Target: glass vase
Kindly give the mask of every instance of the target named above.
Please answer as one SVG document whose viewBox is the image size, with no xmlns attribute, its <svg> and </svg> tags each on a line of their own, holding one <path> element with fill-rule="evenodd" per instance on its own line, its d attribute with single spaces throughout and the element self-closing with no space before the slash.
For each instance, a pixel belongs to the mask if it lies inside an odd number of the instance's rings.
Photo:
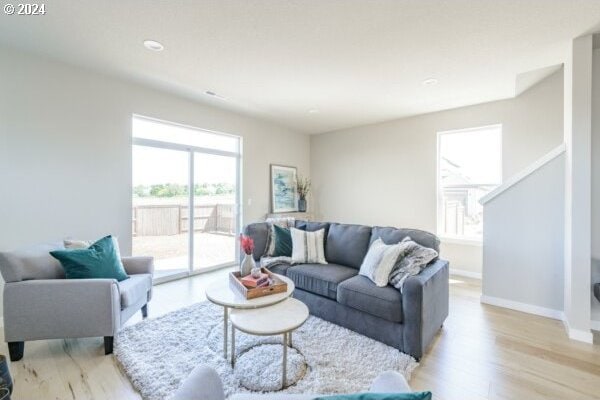
<svg viewBox="0 0 600 400">
<path fill-rule="evenodd" d="M 298 211 L 301 212 L 306 212 L 307 208 L 307 203 L 306 199 L 304 199 L 300 198 L 299 200 L 298 198 Z"/>
</svg>

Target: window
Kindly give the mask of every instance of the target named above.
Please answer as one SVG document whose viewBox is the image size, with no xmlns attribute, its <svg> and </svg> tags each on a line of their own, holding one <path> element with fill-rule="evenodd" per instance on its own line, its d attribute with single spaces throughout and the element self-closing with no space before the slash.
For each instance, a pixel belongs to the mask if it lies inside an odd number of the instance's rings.
<svg viewBox="0 0 600 400">
<path fill-rule="evenodd" d="M 497 125 L 468 129 L 442 132 L 438 133 L 438 233 L 441 237 L 469 240 L 481 241 L 483 230 L 483 209 L 478 200 L 501 184 L 502 176 L 501 164 L 502 126 Z"/>
<path fill-rule="evenodd" d="M 155 279 L 160 282 L 234 264 L 238 256 L 236 241 L 239 226 L 240 138 L 146 118 L 134 116 L 132 122 L 133 134 L 132 159 L 132 255 L 152 255 L 155 260 Z"/>
<path fill-rule="evenodd" d="M 134 117 L 132 122 L 133 134 L 134 138 L 146 139 L 183 145 L 203 148 L 235 153 L 239 152 L 239 138 L 236 136 L 213 132 L 178 124 L 168 123 L 148 118 L 140 117 Z"/>
</svg>

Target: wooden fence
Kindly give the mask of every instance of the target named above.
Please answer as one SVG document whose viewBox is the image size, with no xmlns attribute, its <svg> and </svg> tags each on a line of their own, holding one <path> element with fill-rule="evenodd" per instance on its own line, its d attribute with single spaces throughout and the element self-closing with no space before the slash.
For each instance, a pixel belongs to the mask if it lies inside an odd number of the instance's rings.
<svg viewBox="0 0 600 400">
<path fill-rule="evenodd" d="M 174 235 L 189 232 L 189 207 L 186 205 L 139 205 L 132 208 L 132 231 L 134 236 L 157 236 Z M 198 205 L 194 206 L 194 232 L 212 232 L 231 235 L 235 235 L 235 216 L 233 204 L 215 204 L 213 205 Z"/>
</svg>

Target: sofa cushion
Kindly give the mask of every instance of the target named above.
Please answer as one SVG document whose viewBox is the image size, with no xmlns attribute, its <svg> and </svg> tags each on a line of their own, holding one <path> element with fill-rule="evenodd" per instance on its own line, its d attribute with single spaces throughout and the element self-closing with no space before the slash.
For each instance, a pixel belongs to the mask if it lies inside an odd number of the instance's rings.
<svg viewBox="0 0 600 400">
<path fill-rule="evenodd" d="M 330 224 L 327 222 L 319 222 L 300 220 L 296 220 L 295 224 L 295 228 L 311 232 L 317 231 L 321 229 L 325 229 L 325 237 L 327 237 L 328 232 Z"/>
<path fill-rule="evenodd" d="M 371 227 L 362 225 L 354 225 L 333 223 L 330 224 L 325 247 L 325 256 L 328 262 L 359 269 L 366 254 L 370 243 L 371 231 Z"/>
<path fill-rule="evenodd" d="M 0 252 L 0 271 L 5 282 L 15 282 L 23 280 L 42 279 L 60 279 L 65 277 L 65 273 L 59 261 L 52 257 L 49 252 L 56 250 L 65 249 L 61 241 L 56 243 L 42 244 L 33 246 L 20 250 L 9 252 Z"/>
<path fill-rule="evenodd" d="M 287 275 L 287 271 L 292 265 L 288 263 L 273 263 L 272 265 L 268 265 L 266 268 L 270 270 L 273 273 L 282 275 L 286 276 Z"/>
<path fill-rule="evenodd" d="M 254 245 L 253 258 L 257 261 L 266 253 L 268 242 L 270 226 L 267 222 L 261 222 L 259 223 L 254 223 L 247 225 L 244 229 L 244 235 L 251 237 L 254 241 Z"/>
<path fill-rule="evenodd" d="M 332 299 L 336 299 L 336 292 L 339 283 L 356 275 L 358 271 L 352 268 L 335 264 L 303 264 L 294 266 L 287 270 L 287 276 L 293 281 L 297 288 L 316 294 L 327 297 Z"/>
<path fill-rule="evenodd" d="M 120 293 L 121 307 L 123 309 L 137 303 L 143 298 L 147 299 L 148 293 L 152 287 L 152 274 L 137 274 L 135 275 L 130 275 L 129 279 L 118 282 L 118 288 Z"/>
<path fill-rule="evenodd" d="M 339 303 L 384 319 L 393 322 L 402 322 L 402 294 L 392 286 L 378 287 L 370 280 L 363 276 L 356 276 L 338 284 L 337 290 L 337 300 Z"/>
<path fill-rule="evenodd" d="M 399 229 L 391 227 L 381 227 L 377 226 L 372 228 L 372 233 L 370 243 L 372 243 L 380 237 L 386 244 L 395 244 L 401 241 L 408 236 L 410 236 L 412 240 L 421 245 L 435 250 L 439 253 L 440 240 L 437 236 L 429 232 L 416 229 Z"/>
</svg>

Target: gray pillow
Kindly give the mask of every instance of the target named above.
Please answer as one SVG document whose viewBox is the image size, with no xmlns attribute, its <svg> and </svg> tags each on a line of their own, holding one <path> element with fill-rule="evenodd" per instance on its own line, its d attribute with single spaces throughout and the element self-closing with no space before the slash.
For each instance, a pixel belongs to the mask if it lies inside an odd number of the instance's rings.
<svg viewBox="0 0 600 400">
<path fill-rule="evenodd" d="M 402 292 L 403 285 L 407 278 L 418 274 L 433 260 L 438 256 L 438 252 L 433 249 L 422 246 L 415 242 L 410 237 L 406 237 L 400 242 L 402 249 L 396 263 L 393 268 L 389 276 L 389 283 Z"/>
</svg>

